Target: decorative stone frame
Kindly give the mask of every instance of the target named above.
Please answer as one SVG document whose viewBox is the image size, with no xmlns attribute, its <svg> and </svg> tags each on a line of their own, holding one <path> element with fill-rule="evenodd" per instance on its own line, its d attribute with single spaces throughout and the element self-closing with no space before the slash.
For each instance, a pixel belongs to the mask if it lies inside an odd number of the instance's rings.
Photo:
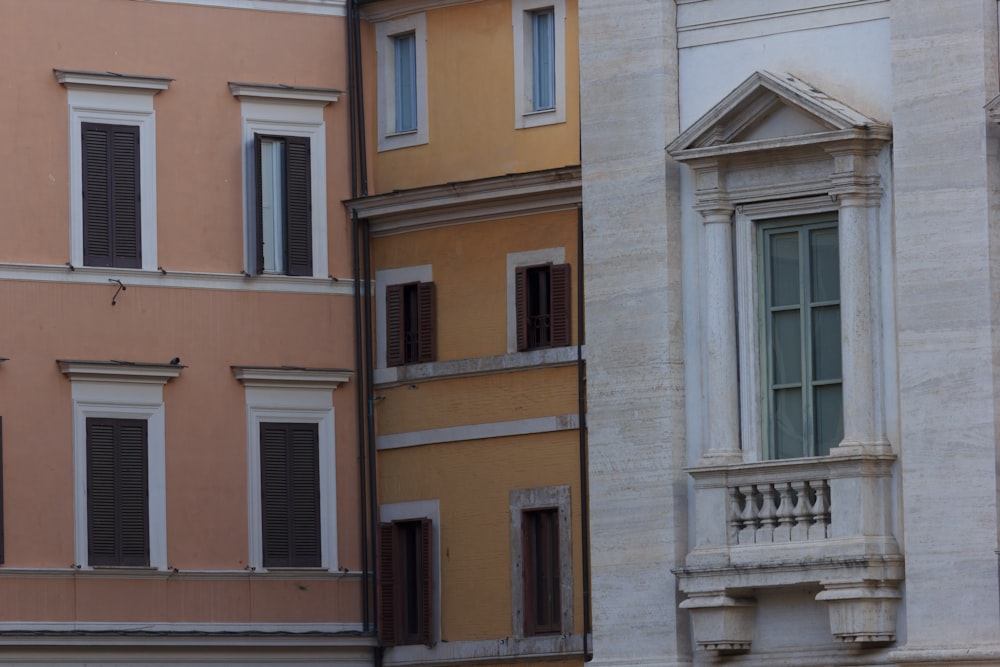
<svg viewBox="0 0 1000 667">
<path fill-rule="evenodd" d="M 707 441 L 697 464 L 688 471 L 694 479 L 694 547 L 676 573 L 688 598 L 680 606 L 691 611 L 697 646 L 721 653 L 750 651 L 753 628 L 755 588 L 819 583 L 824 589 L 816 599 L 828 602 L 833 636 L 858 646 L 892 642 L 903 562 L 891 530 L 890 475 L 894 459 L 885 432 L 880 352 L 880 292 L 878 288 L 878 225 L 881 191 L 877 160 L 892 135 L 889 126 L 861 114 L 792 75 L 756 72 L 668 146 L 670 155 L 693 171 L 694 207 L 703 218 L 700 230 L 701 333 Z M 757 326 L 755 225 L 758 221 L 820 212 L 838 214 L 845 437 L 829 456 L 762 462 Z M 829 520 L 829 528 L 780 541 L 772 537 L 796 521 L 785 504 L 794 502 L 804 521 Z M 820 505 L 802 495 L 811 488 L 822 489 Z"/>
<path fill-rule="evenodd" d="M 377 98 L 378 152 L 428 144 L 429 137 L 427 58 L 426 47 L 427 41 L 426 13 L 417 13 L 408 16 L 376 23 Z M 415 130 L 397 133 L 395 111 L 396 100 L 395 85 L 396 76 L 393 37 L 411 32 L 415 37 L 417 126 Z"/>
<path fill-rule="evenodd" d="M 513 32 L 515 108 L 514 125 L 516 129 L 522 129 L 566 122 L 567 105 L 566 84 L 566 38 L 565 34 L 566 14 L 565 0 L 511 0 Z M 531 12 L 549 8 L 553 9 L 554 31 L 555 108 L 538 111 L 533 110 L 533 64 L 532 60 L 533 46 L 531 24 Z"/>
</svg>

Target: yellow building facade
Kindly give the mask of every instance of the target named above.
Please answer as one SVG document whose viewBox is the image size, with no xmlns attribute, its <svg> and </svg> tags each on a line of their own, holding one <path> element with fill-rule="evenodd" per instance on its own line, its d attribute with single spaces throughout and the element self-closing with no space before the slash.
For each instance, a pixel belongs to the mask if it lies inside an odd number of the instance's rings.
<svg viewBox="0 0 1000 667">
<path fill-rule="evenodd" d="M 582 664 L 588 651 L 585 452 L 583 335 L 581 277 L 577 14 L 576 0 L 501 0 L 409 2 L 361 2 L 360 61 L 364 84 L 364 163 L 357 169 L 363 195 L 347 203 L 356 224 L 360 277 L 367 285 L 369 311 L 359 313 L 368 367 L 364 374 L 371 411 L 365 433 L 370 454 L 367 469 L 375 489 L 369 516 L 368 546 L 376 576 L 373 604 L 386 664 Z"/>
</svg>

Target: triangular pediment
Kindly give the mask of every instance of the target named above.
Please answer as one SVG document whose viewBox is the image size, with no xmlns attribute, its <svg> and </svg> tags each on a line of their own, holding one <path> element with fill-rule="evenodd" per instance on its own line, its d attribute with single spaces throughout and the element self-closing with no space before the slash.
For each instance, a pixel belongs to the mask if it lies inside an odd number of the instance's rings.
<svg viewBox="0 0 1000 667">
<path fill-rule="evenodd" d="M 695 122 L 667 147 L 670 154 L 681 160 L 695 157 L 757 149 L 761 150 L 826 141 L 856 135 L 866 138 L 888 138 L 889 126 L 865 115 L 790 74 L 758 71 L 750 77 Z"/>
</svg>

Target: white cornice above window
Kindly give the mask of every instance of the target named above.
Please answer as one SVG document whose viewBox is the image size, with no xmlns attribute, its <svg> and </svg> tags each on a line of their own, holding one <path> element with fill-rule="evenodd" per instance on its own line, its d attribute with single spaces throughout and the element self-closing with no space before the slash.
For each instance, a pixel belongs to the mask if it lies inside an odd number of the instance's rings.
<svg viewBox="0 0 1000 667">
<path fill-rule="evenodd" d="M 60 69 L 54 69 L 53 71 L 58 82 L 68 88 L 116 88 L 127 89 L 132 92 L 143 93 L 155 95 L 161 91 L 166 90 L 174 79 L 166 77 L 80 70 Z"/>
<path fill-rule="evenodd" d="M 381 1 L 362 4 L 360 11 L 363 18 L 370 21 L 381 21 L 419 12 L 475 2 L 480 0 L 383 0 Z"/>
<path fill-rule="evenodd" d="M 343 91 L 337 89 L 325 88 L 290 86 L 282 84 L 269 84 L 234 82 L 229 82 L 231 93 L 242 101 L 248 101 L 257 100 L 269 102 L 289 102 L 312 103 L 323 106 L 338 100 Z"/>
<path fill-rule="evenodd" d="M 142 1 L 202 6 L 222 8 L 265 11 L 332 16 L 346 16 L 346 0 L 139 0 Z"/>
<path fill-rule="evenodd" d="M 178 377 L 185 366 L 178 364 L 149 363 L 113 360 L 105 361 L 81 360 L 60 360 L 56 360 L 62 373 L 71 381 L 98 381 L 124 383 L 164 384 L 173 378 Z"/>
<path fill-rule="evenodd" d="M 350 380 L 353 375 L 352 371 L 345 369 L 321 368 L 309 368 L 286 366 L 273 367 L 265 366 L 232 366 L 231 369 L 235 378 L 246 387 L 263 388 L 294 388 L 317 389 L 335 389 L 341 384 Z"/>
</svg>

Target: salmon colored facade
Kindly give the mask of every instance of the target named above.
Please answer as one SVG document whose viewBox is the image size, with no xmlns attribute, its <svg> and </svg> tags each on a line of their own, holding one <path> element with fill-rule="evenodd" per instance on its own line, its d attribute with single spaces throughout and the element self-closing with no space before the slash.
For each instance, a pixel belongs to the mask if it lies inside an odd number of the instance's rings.
<svg viewBox="0 0 1000 667">
<path fill-rule="evenodd" d="M 582 664 L 588 653 L 586 490 L 582 473 L 584 372 L 581 282 L 577 5 L 575 0 L 488 0 L 405 3 L 388 0 L 361 3 L 361 58 L 365 83 L 367 195 L 347 202 L 361 230 L 360 257 L 367 258 L 372 310 L 364 315 L 369 341 L 370 443 L 377 486 L 377 530 L 371 530 L 378 562 L 376 607 L 384 665 Z M 429 532 L 415 535 L 423 521 Z"/>
<path fill-rule="evenodd" d="M 96 0 L 33 0 L 0 6 L 0 57 L 8 66 L 0 88 L 0 193 L 6 203 L 0 252 L 0 305 L 8 315 L 0 329 L 3 492 L 3 561 L 0 578 L 0 661 L 247 664 L 254 662 L 370 665 L 375 641 L 364 624 L 350 227 L 341 200 L 351 197 L 350 174 L 346 6 L 335 0 L 259 2 Z M 305 146 L 305 177 L 289 175 L 271 205 L 304 202 L 305 212 L 287 213 L 275 229 L 305 228 L 305 270 L 300 270 L 257 231 L 257 181 L 293 171 L 291 158 L 263 176 L 254 159 L 255 135 L 282 147 Z M 275 489 L 285 483 L 304 492 L 315 522 L 288 538 L 306 557 L 281 558 L 269 520 Z M 305 481 L 279 470 L 276 483 L 264 473 L 273 425 L 295 425 L 304 439 Z M 119 459 L 100 459 L 104 426 Z M 258 270 L 257 254 L 280 257 L 278 268 Z M 113 237 L 107 262 L 97 257 L 102 233 Z M 106 512 L 99 500 L 114 488 L 117 510 Z M 144 469 L 127 467 L 125 451 L 144 459 Z M 143 433 L 135 450 L 126 433 Z M 112 166 L 102 167 L 106 147 Z"/>
</svg>

